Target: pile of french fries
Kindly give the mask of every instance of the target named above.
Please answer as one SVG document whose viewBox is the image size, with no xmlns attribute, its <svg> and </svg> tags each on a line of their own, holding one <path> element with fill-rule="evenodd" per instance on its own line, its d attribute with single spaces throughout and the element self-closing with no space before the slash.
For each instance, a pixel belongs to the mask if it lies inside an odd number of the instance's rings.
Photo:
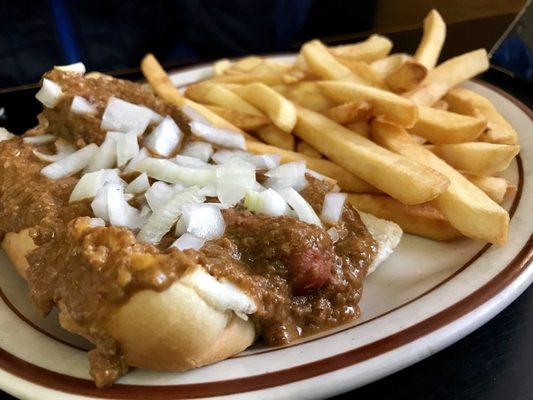
<svg viewBox="0 0 533 400">
<path fill-rule="evenodd" d="M 283 162 L 305 160 L 308 167 L 334 180 L 349 196 L 349 201 L 358 209 L 398 223 L 406 232 L 438 240 L 450 240 L 466 236 L 501 245 L 507 243 L 509 215 L 499 204 L 516 188 L 497 174 L 505 170 L 519 151 L 516 131 L 486 98 L 459 85 L 489 68 L 486 50 L 480 49 L 437 63 L 446 35 L 446 26 L 438 11 L 432 10 L 424 20 L 422 39 L 414 55 L 391 53 L 393 43 L 385 37 L 376 34 L 359 43 L 330 47 L 315 39 L 303 45 L 293 64 L 254 56 L 232 61 L 225 59 L 213 63 L 213 77 L 187 87 L 183 95 L 175 88 L 153 56 L 147 55 L 140 66 L 156 93 L 164 99 L 179 105 L 187 104 L 214 123 L 245 134 L 247 149 L 256 154 L 273 153 L 280 154 Z"/>
</svg>

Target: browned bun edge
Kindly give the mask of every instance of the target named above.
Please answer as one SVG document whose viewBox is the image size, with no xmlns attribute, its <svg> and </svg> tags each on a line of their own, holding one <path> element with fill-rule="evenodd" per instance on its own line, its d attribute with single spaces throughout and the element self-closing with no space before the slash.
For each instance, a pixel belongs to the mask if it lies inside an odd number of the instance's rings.
<svg viewBox="0 0 533 400">
<path fill-rule="evenodd" d="M 245 321 L 230 310 L 222 310 L 206 301 L 187 278 L 195 272 L 208 274 L 199 265 L 188 271 L 165 291 L 142 290 L 136 293 L 112 315 L 106 328 L 109 335 L 117 340 L 124 355 L 127 364 L 131 366 L 168 371 L 180 371 L 213 363 L 230 357 L 244 350 L 254 342 L 256 335 L 254 324 L 249 319 Z M 25 277 L 25 271 L 28 266 L 25 256 L 28 252 L 36 247 L 26 229 L 17 233 L 9 233 L 5 235 L 2 246 L 22 277 Z M 61 303 L 60 323 L 63 327 L 72 332 L 83 335 L 83 330 L 79 328 L 69 316 L 66 307 Z"/>
</svg>

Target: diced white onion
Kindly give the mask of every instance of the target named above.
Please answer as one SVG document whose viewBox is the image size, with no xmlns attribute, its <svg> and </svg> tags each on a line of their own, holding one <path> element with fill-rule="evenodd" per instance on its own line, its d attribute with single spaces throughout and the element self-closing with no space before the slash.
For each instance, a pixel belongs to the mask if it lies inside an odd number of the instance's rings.
<svg viewBox="0 0 533 400">
<path fill-rule="evenodd" d="M 183 224 L 185 225 L 187 232 L 204 239 L 209 240 L 220 237 L 224 234 L 225 228 L 225 222 L 221 212 L 218 207 L 208 203 L 201 204 L 186 204 L 183 206 L 182 213 Z"/>
<path fill-rule="evenodd" d="M 251 163 L 252 158 L 252 154 L 246 151 L 240 150 L 231 150 L 223 149 L 219 150 L 212 155 L 212 159 L 215 163 L 219 164 L 223 164 L 228 162 L 233 159 L 240 159 Z"/>
<path fill-rule="evenodd" d="M 23 140 L 24 143 L 34 145 L 40 145 L 49 143 L 53 142 L 58 138 L 54 135 L 48 134 L 41 134 L 43 135 L 30 136 L 24 137 Z"/>
<path fill-rule="evenodd" d="M 344 193 L 327 193 L 325 196 L 321 213 L 321 219 L 326 222 L 333 224 L 337 224 L 342 214 L 344 204 L 346 200 L 347 195 Z"/>
<path fill-rule="evenodd" d="M 120 175 L 120 171 L 117 167 L 113 169 L 109 169 L 108 171 L 109 171 L 106 177 L 106 182 L 109 182 L 118 184 L 124 187 L 128 186 L 127 185 L 126 181 L 121 178 Z"/>
<path fill-rule="evenodd" d="M 139 227 L 141 221 L 139 215 L 139 211 L 135 208 L 128 204 L 124 195 L 123 186 L 115 183 L 111 183 L 106 186 L 108 187 L 107 196 L 107 202 L 109 221 L 113 226 L 124 226 L 134 230 Z"/>
<path fill-rule="evenodd" d="M 159 123 L 163 120 L 163 116 L 162 116 L 154 111 L 152 109 L 152 116 L 150 122 L 154 124 L 158 124 Z"/>
<path fill-rule="evenodd" d="M 135 132 L 136 135 L 140 135 L 145 131 L 153 116 L 153 111 L 146 107 L 130 103 L 114 97 L 111 97 L 102 116 L 101 129 L 107 131 L 130 132 Z"/>
<path fill-rule="evenodd" d="M 192 187 L 182 191 L 176 192 L 173 195 L 165 204 L 152 213 L 152 214 L 146 223 L 141 229 L 138 235 L 138 239 L 150 243 L 158 243 L 162 238 L 171 228 L 181 215 L 183 205 L 189 203 L 199 203 L 204 201 L 203 197 L 198 195 L 198 187 Z"/>
<path fill-rule="evenodd" d="M 50 162 L 50 163 L 58 161 L 75 152 L 76 148 L 71 145 L 59 145 L 62 139 L 58 139 L 55 144 L 57 150 L 56 154 L 49 154 L 43 153 L 35 149 L 34 148 L 33 152 L 35 156 L 42 161 Z"/>
<path fill-rule="evenodd" d="M 128 184 L 125 189 L 125 192 L 128 193 L 136 194 L 143 193 L 149 189 L 150 188 L 150 184 L 148 178 L 148 176 L 144 173 L 142 173 Z"/>
<path fill-rule="evenodd" d="M 95 227 L 105 227 L 106 223 L 105 222 L 102 218 L 95 217 L 97 218 L 90 218 L 89 223 L 90 226 Z"/>
<path fill-rule="evenodd" d="M 326 176 L 315 171 L 310 169 L 306 169 L 306 173 L 317 179 L 322 181 L 326 181 L 335 182 L 333 179 Z"/>
<path fill-rule="evenodd" d="M 172 118 L 167 116 L 162 121 L 144 140 L 144 145 L 151 151 L 164 157 L 168 157 L 176 148 L 181 142 L 183 135 L 179 128 Z"/>
<path fill-rule="evenodd" d="M 305 161 L 297 161 L 283 164 L 265 173 L 265 175 L 270 178 L 263 184 L 268 187 L 274 188 L 274 189 L 286 187 L 291 187 L 299 191 L 306 185 L 305 173 L 306 171 Z"/>
<path fill-rule="evenodd" d="M 210 185 L 203 186 L 200 190 L 200 194 L 207 197 L 216 197 L 217 195 L 217 185 L 215 184 L 208 184 Z"/>
<path fill-rule="evenodd" d="M 184 145 L 180 153 L 182 155 L 197 158 L 205 162 L 208 162 L 210 158 L 213 153 L 213 148 L 211 144 L 206 142 L 194 141 L 195 142 L 190 142 Z"/>
<path fill-rule="evenodd" d="M 189 185 L 194 185 L 203 186 L 215 182 L 217 177 L 214 169 L 195 168 L 180 166 L 169 160 L 152 158 L 148 157 L 140 161 L 135 168 L 138 172 L 145 172 L 150 177 L 159 180 L 171 183 L 180 182 Z"/>
<path fill-rule="evenodd" d="M 179 237 L 184 234 L 187 233 L 187 228 L 186 223 L 183 217 L 184 216 L 181 216 L 176 223 L 175 228 L 175 234 L 178 238 Z"/>
<path fill-rule="evenodd" d="M 208 120 L 202 115 L 194 109 L 187 105 L 185 105 L 181 107 L 181 111 L 192 121 L 199 121 L 204 123 L 209 124 Z"/>
<path fill-rule="evenodd" d="M 49 108 L 53 108 L 56 106 L 63 94 L 60 86 L 48 79 L 44 78 L 43 83 L 41 88 L 35 96 L 37 100 L 41 102 L 45 106 Z"/>
<path fill-rule="evenodd" d="M 257 169 L 272 169 L 278 167 L 280 164 L 281 156 L 278 154 L 266 154 L 264 155 L 256 155 L 251 157 L 251 162 L 255 165 Z"/>
<path fill-rule="evenodd" d="M 188 249 L 193 249 L 198 250 L 204 245 L 206 240 L 202 238 L 197 237 L 189 233 L 185 233 L 179 237 L 176 241 L 172 243 L 170 247 L 174 247 L 182 251 Z"/>
<path fill-rule="evenodd" d="M 332 227 L 326 231 L 327 233 L 330 237 L 333 243 L 336 243 L 340 238 L 338 231 L 335 227 Z"/>
<path fill-rule="evenodd" d="M 144 205 L 141 209 L 139 215 L 142 219 L 143 218 L 150 215 L 152 211 L 148 205 Z"/>
<path fill-rule="evenodd" d="M 147 149 L 146 148 L 142 148 L 136 156 L 132 158 L 125 168 L 124 167 L 124 172 L 127 173 L 131 173 L 137 171 L 136 169 L 135 169 L 138 163 L 146 158 L 150 155 Z"/>
<path fill-rule="evenodd" d="M 217 169 L 217 197 L 219 198 L 220 202 L 234 205 L 242 199 L 247 191 L 253 189 L 254 185 L 256 181 L 255 166 L 245 161 L 238 159 L 233 159 L 228 162 L 219 166 Z"/>
<path fill-rule="evenodd" d="M 0 127 L 0 141 L 8 140 L 14 137 L 15 135 L 11 133 L 6 129 L 2 127 Z"/>
<path fill-rule="evenodd" d="M 180 155 L 176 155 L 173 159 L 174 162 L 179 165 L 187 167 L 205 167 L 209 168 L 210 166 L 211 165 L 197 158 L 188 156 Z"/>
<path fill-rule="evenodd" d="M 244 199 L 244 206 L 251 211 L 265 214 L 274 217 L 288 214 L 289 210 L 289 207 L 287 203 L 277 192 L 272 189 L 268 189 L 262 192 L 252 191 L 247 192 Z"/>
<path fill-rule="evenodd" d="M 108 135 L 98 149 L 94 156 L 90 161 L 86 169 L 86 171 L 90 172 L 95 171 L 102 169 L 112 168 L 116 165 L 117 155 L 117 147 L 116 142 L 113 138 Z"/>
<path fill-rule="evenodd" d="M 106 181 L 106 179 L 109 173 L 109 170 L 102 169 L 102 170 L 87 173 L 83 175 L 77 183 L 70 195 L 69 203 L 95 197 L 101 187 L 103 187 Z"/>
<path fill-rule="evenodd" d="M 85 65 L 81 62 L 76 62 L 76 63 L 65 65 L 58 66 L 54 66 L 54 69 L 63 71 L 75 73 L 83 75 L 86 71 L 86 69 Z"/>
<path fill-rule="evenodd" d="M 171 198 L 175 191 L 171 186 L 163 182 L 157 181 L 147 190 L 146 189 L 145 197 L 147 201 L 150 208 L 154 211 L 158 209 L 163 205 Z"/>
<path fill-rule="evenodd" d="M 241 149 L 245 150 L 245 140 L 243 134 L 225 129 L 219 128 L 209 124 L 203 123 L 199 121 L 193 121 L 190 123 L 191 133 L 194 135 L 214 144 L 225 147 Z"/>
<path fill-rule="evenodd" d="M 41 173 L 51 179 L 59 179 L 73 174 L 85 168 L 98 149 L 96 144 L 93 143 L 86 146 L 72 154 L 43 168 Z"/>
<path fill-rule="evenodd" d="M 311 224 L 314 224 L 321 227 L 322 226 L 321 222 L 319 218 L 311 206 L 297 191 L 290 187 L 275 190 L 283 197 L 283 198 L 294 210 L 301 221 Z"/>
<path fill-rule="evenodd" d="M 76 114 L 92 114 L 96 112 L 96 107 L 83 97 L 75 95 L 72 102 L 70 111 Z"/>
<path fill-rule="evenodd" d="M 116 143 L 116 147 L 117 165 L 120 167 L 124 166 L 128 161 L 136 156 L 139 152 L 139 146 L 138 141 L 137 134 L 133 131 L 126 133 L 112 131 L 107 133 L 107 136 L 112 138 Z"/>
</svg>

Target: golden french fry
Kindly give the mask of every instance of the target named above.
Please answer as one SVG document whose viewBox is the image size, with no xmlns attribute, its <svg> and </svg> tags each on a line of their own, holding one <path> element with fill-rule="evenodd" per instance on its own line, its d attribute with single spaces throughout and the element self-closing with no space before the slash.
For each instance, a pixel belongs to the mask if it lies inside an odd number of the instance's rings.
<svg viewBox="0 0 533 400">
<path fill-rule="evenodd" d="M 382 77 L 372 69 L 370 65 L 366 63 L 361 61 L 344 58 L 343 57 L 337 59 L 340 63 L 347 67 L 359 78 L 367 84 L 371 86 L 377 87 L 383 89 L 388 89 L 386 83 Z"/>
<path fill-rule="evenodd" d="M 256 129 L 255 133 L 262 141 L 271 145 L 279 147 L 283 149 L 290 150 L 294 150 L 295 146 L 295 140 L 293 135 L 280 129 L 276 125 L 270 124 L 263 127 Z"/>
<path fill-rule="evenodd" d="M 421 144 L 423 144 L 427 142 L 427 140 L 423 137 L 419 136 L 415 134 L 410 134 L 411 139 L 416 143 Z"/>
<path fill-rule="evenodd" d="M 289 87 L 284 94 L 290 100 L 304 107 L 317 111 L 324 111 L 336 105 L 334 102 L 324 96 L 314 81 L 305 81 L 297 84 L 293 87 Z"/>
<path fill-rule="evenodd" d="M 233 109 L 217 106 L 211 106 L 207 105 L 206 107 L 213 112 L 223 118 L 237 127 L 246 131 L 253 131 L 257 129 L 270 123 L 270 121 L 264 116 L 260 116 L 248 114 Z"/>
<path fill-rule="evenodd" d="M 414 59 L 424 66 L 429 70 L 433 69 L 437 63 L 440 54 L 446 37 L 446 25 L 440 14 L 434 9 L 432 9 L 425 18 L 423 24 L 423 35 L 420 43 L 414 55 Z"/>
<path fill-rule="evenodd" d="M 331 160 L 377 188 L 406 204 L 418 204 L 432 200 L 446 189 L 449 183 L 447 178 L 431 169 L 389 151 L 354 133 L 319 113 L 297 106 L 298 120 L 294 132 L 298 137 L 307 142 Z"/>
<path fill-rule="evenodd" d="M 290 101 L 286 99 L 280 94 L 275 91 L 264 84 L 260 83 L 252 83 L 242 87 L 238 92 L 238 94 L 261 111 L 268 116 L 272 123 L 285 132 L 291 132 L 295 125 L 297 117 L 295 108 Z"/>
<path fill-rule="evenodd" d="M 461 88 L 452 89 L 444 98 L 448 102 L 450 110 L 462 114 L 485 119 L 488 121 L 488 130 L 478 139 L 485 142 L 508 144 L 516 144 L 518 136 L 517 133 L 511 125 L 497 110 L 490 101 L 481 95 L 467 89 Z"/>
<path fill-rule="evenodd" d="M 235 63 L 231 66 L 231 70 L 235 72 L 249 72 L 254 68 L 261 64 L 262 63 L 264 59 L 260 57 L 256 56 L 248 56 L 240 59 L 234 62 Z"/>
<path fill-rule="evenodd" d="M 436 198 L 436 204 L 442 213 L 458 231 L 468 237 L 485 240 L 489 242 L 501 245 L 505 244 L 507 240 L 509 220 L 509 214 L 477 187 L 452 167 L 423 146 L 415 143 L 404 129 L 396 125 L 378 120 L 374 120 L 371 125 L 371 134 L 374 141 L 383 146 L 395 152 L 427 166 L 445 175 L 449 180 L 450 184 L 448 188 Z"/>
<path fill-rule="evenodd" d="M 500 177 L 486 176 L 478 176 L 474 175 L 464 174 L 467 178 L 490 197 L 491 199 L 500 204 L 504 201 L 505 197 L 515 193 L 516 191 L 516 186 L 511 184 L 505 179 Z"/>
<path fill-rule="evenodd" d="M 291 66 L 290 64 L 285 63 L 273 60 L 264 59 L 261 63 L 254 67 L 249 71 L 252 73 L 265 74 L 280 75 L 280 76 L 286 73 L 290 70 Z"/>
<path fill-rule="evenodd" d="M 365 80 L 351 71 L 350 69 L 342 64 L 328 51 L 327 47 L 318 40 L 314 40 L 304 44 L 301 49 L 301 53 L 305 60 L 308 67 L 314 74 L 323 79 L 339 80 L 348 81 L 366 84 Z"/>
<path fill-rule="evenodd" d="M 414 89 L 417 85 L 421 83 L 427 75 L 428 72 L 425 66 L 413 60 L 405 60 L 402 64 L 387 75 L 384 82 L 389 89 L 395 92 L 403 92 Z"/>
<path fill-rule="evenodd" d="M 279 154 L 281 157 L 281 162 L 284 163 L 304 160 L 308 168 L 328 177 L 336 181 L 343 191 L 347 191 L 361 193 L 379 193 L 379 191 L 368 183 L 357 177 L 347 170 L 339 166 L 328 160 L 309 157 L 303 154 L 287 150 L 257 142 L 246 142 L 247 150 L 255 154 Z"/>
<path fill-rule="evenodd" d="M 359 84 L 348 82 L 326 81 L 321 81 L 316 83 L 325 96 L 339 103 L 345 103 L 355 101 L 367 101 L 371 103 L 373 115 L 382 116 L 388 120 L 408 128 L 413 126 L 417 120 L 418 116 L 418 107 L 410 101 L 402 97 L 386 91 Z"/>
<path fill-rule="evenodd" d="M 345 125 L 346 128 L 355 133 L 363 137 L 368 138 L 370 137 L 370 126 L 368 122 L 364 121 L 365 122 L 353 122 Z"/>
<path fill-rule="evenodd" d="M 432 109 L 433 108 L 443 111 L 447 111 L 449 110 L 449 106 L 448 102 L 443 99 L 441 99 L 436 102 L 436 103 L 432 105 Z"/>
<path fill-rule="evenodd" d="M 395 53 L 383 58 L 373 61 L 370 65 L 373 70 L 376 73 L 384 79 L 408 60 L 412 60 L 412 57 L 410 55 L 403 53 Z"/>
<path fill-rule="evenodd" d="M 422 106 L 419 109 L 418 119 L 416 123 L 409 131 L 425 138 L 432 143 L 437 144 L 444 144 L 470 142 L 476 140 L 482 133 L 487 125 L 485 119 L 470 117 L 451 112 L 443 111 L 428 107 Z"/>
<path fill-rule="evenodd" d="M 341 124 L 348 124 L 354 122 L 363 122 L 369 120 L 372 115 L 372 111 L 371 106 L 368 102 L 364 101 L 356 101 L 352 102 L 346 103 L 330 108 L 323 113 L 328 117 L 337 122 Z"/>
<path fill-rule="evenodd" d="M 219 83 L 230 83 L 245 84 L 249 83 L 260 82 L 270 86 L 275 85 L 283 84 L 280 74 L 267 73 L 257 72 L 246 72 L 221 75 L 222 76 L 215 76 L 210 79 L 210 82 Z"/>
<path fill-rule="evenodd" d="M 312 158 L 318 158 L 318 159 L 322 158 L 322 157 L 321 153 L 306 142 L 302 141 L 299 141 L 296 146 L 296 150 L 297 152 L 305 155 Z"/>
<path fill-rule="evenodd" d="M 157 95 L 167 102 L 181 107 L 186 105 L 192 108 L 213 124 L 219 127 L 237 132 L 241 134 L 248 140 L 253 141 L 258 141 L 254 137 L 241 130 L 208 109 L 204 106 L 189 99 L 184 98 L 174 86 L 166 73 L 155 57 L 151 54 L 147 54 L 141 62 L 141 69 L 145 77 L 152 87 Z"/>
<path fill-rule="evenodd" d="M 468 142 L 466 143 L 450 144 L 430 145 L 426 147 L 439 157 L 455 168 L 465 172 L 477 175 L 491 175 L 498 172 L 504 171 L 518 153 L 520 149 L 520 145 L 514 145 L 498 144 L 479 142 Z"/>
<path fill-rule="evenodd" d="M 329 49 L 331 53 L 338 57 L 361 61 L 369 63 L 384 57 L 392 50 L 392 42 L 387 38 L 377 34 L 373 34 L 364 41 L 353 44 L 335 46 Z"/>
<path fill-rule="evenodd" d="M 316 78 L 316 76 L 309 71 L 297 68 L 298 67 L 294 67 L 285 72 L 281 77 L 282 81 L 286 84 L 292 84 L 307 80 Z"/>
<path fill-rule="evenodd" d="M 440 64 L 428 73 L 427 77 L 424 80 L 418 87 L 411 91 L 406 93 L 405 96 L 416 104 L 421 105 L 431 106 L 447 93 L 450 89 L 464 82 L 485 71 L 489 68 L 489 63 L 487 53 L 485 49 L 479 49 L 452 58 Z"/>
<path fill-rule="evenodd" d="M 361 211 L 369 213 L 381 218 L 392 221 L 398 224 L 405 232 L 436 240 L 447 241 L 463 237 L 446 219 L 434 204 L 431 202 L 415 205 L 406 205 L 393 198 L 388 196 L 368 194 L 357 194 L 349 193 L 347 199 L 354 207 Z"/>
<path fill-rule="evenodd" d="M 213 65 L 213 75 L 215 76 L 219 76 L 224 74 L 232 65 L 231 61 L 228 59 L 221 59 L 216 61 Z"/>
<path fill-rule="evenodd" d="M 192 100 L 216 106 L 224 107 L 230 109 L 243 113 L 260 117 L 264 117 L 264 114 L 255 107 L 246 101 L 229 89 L 220 84 L 213 83 L 208 81 L 189 86 L 185 91 L 184 95 Z"/>
</svg>

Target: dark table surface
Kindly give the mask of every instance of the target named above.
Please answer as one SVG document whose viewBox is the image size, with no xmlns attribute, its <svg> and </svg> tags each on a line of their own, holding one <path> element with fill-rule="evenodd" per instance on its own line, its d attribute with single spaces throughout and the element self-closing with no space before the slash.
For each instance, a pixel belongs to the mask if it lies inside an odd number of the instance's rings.
<svg viewBox="0 0 533 400">
<path fill-rule="evenodd" d="M 432 356 L 412 366 L 373 383 L 334 398 L 336 400 L 358 398 L 356 399 L 433 400 L 441 399 L 524 400 L 533 400 L 533 289 L 530 287 L 506 309 L 492 320 L 460 341 Z M 39 112 L 33 102 L 33 89 L 0 92 L 0 107 L 5 107 L 8 119 L 0 122 L 0 126 L 6 126 L 16 132 L 31 126 L 27 120 Z M 481 78 L 502 88 L 516 97 L 531 108 L 533 103 L 532 96 L 531 83 L 512 78 L 495 70 L 491 70 Z M 0 391 L 0 399 L 12 399 L 14 398 Z"/>
</svg>

